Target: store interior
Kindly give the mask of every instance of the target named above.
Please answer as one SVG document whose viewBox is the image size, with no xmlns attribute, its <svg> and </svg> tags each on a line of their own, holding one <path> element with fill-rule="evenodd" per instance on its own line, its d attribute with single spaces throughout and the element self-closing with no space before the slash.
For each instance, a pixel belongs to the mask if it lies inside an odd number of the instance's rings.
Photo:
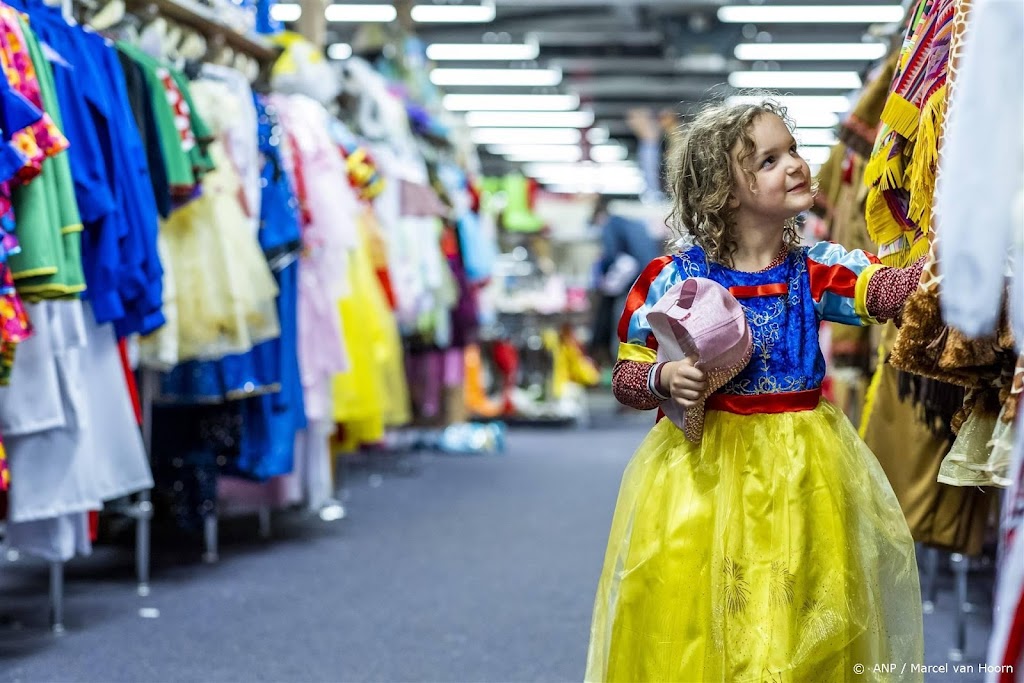
<svg viewBox="0 0 1024 683">
<path fill-rule="evenodd" d="M 1024 254 L 1024 11 L 1019 0 L 761 0 L 352 0 L 3 0 L 0 4 L 3 156 L 0 217 L 0 680 L 257 680 L 476 681 L 577 680 L 583 676 L 594 593 L 621 473 L 655 417 L 616 404 L 610 387 L 625 296 L 645 262 L 683 247 L 670 227 L 671 191 L 667 178 L 679 132 L 710 102 L 745 103 L 771 97 L 786 107 L 797 143 L 815 178 L 814 207 L 797 219 L 803 244 L 827 241 L 877 254 L 881 266 L 903 267 L 925 258 L 924 274 L 897 322 L 861 327 L 822 323 L 823 396 L 844 412 L 882 465 L 916 543 L 924 613 L 926 681 L 1024 681 L 1024 448 L 1018 411 L 1024 379 L 1024 287 L 1017 278 Z"/>
</svg>

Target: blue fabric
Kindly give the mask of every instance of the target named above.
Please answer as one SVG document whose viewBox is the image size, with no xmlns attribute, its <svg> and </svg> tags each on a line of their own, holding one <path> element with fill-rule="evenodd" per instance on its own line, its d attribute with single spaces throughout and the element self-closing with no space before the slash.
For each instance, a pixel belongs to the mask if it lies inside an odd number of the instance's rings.
<svg viewBox="0 0 1024 683">
<path fill-rule="evenodd" d="M 120 274 L 116 289 L 125 303 L 126 315 L 114 324 L 119 337 L 134 333 L 148 334 L 162 326 L 165 320 L 161 310 L 163 303 L 163 270 L 157 248 L 158 214 L 149 173 L 147 156 L 128 100 L 125 79 L 116 51 L 99 36 L 81 31 L 88 54 L 93 61 L 97 72 L 104 80 L 110 107 L 109 127 L 105 135 L 111 142 L 117 176 L 117 200 L 124 224 L 119 245 Z"/>
<path fill-rule="evenodd" d="M 846 269 L 844 283 L 852 282 L 873 261 L 863 252 L 846 250 L 835 245 L 817 246 L 793 251 L 782 264 L 760 273 L 740 272 L 709 261 L 701 247 L 695 246 L 674 255 L 661 270 L 644 282 L 642 278 L 634 288 L 647 287 L 644 303 L 635 309 L 629 319 L 625 343 L 648 345 L 651 331 L 646 318 L 648 310 L 674 285 L 690 277 L 708 278 L 726 287 L 748 287 L 784 283 L 788 286 L 788 294 L 739 299 L 751 330 L 754 348 L 752 359 L 743 371 L 717 393 L 745 395 L 801 391 L 820 387 L 825 373 L 825 361 L 819 346 L 818 330 L 821 320 L 829 319 L 856 324 L 863 322 L 860 318 L 847 316 L 846 305 L 852 306 L 852 300 L 822 285 L 823 295 L 817 302 L 812 295 L 812 280 L 808 266 L 810 261 Z M 821 305 L 829 300 L 834 304 Z"/>
<path fill-rule="evenodd" d="M 645 264 L 655 259 L 663 253 L 663 248 L 648 232 L 646 226 L 641 222 L 620 216 L 612 215 L 607 219 L 602 227 L 602 251 L 598 267 L 600 275 L 604 275 L 620 254 L 627 254 L 636 260 L 638 264 Z"/>
<path fill-rule="evenodd" d="M 90 301 L 98 322 L 114 322 L 118 336 L 151 332 L 164 324 L 162 312 L 162 269 L 156 247 L 157 214 L 148 171 L 146 154 L 128 103 L 124 76 L 115 52 L 101 37 L 65 22 L 58 9 L 34 1 L 19 5 L 16 1 L 12 6 L 28 12 L 39 38 L 63 58 L 53 62 L 55 82 L 66 135 L 71 143 L 68 152 L 78 207 L 83 220 L 82 259 L 87 285 L 85 296 Z"/>
<path fill-rule="evenodd" d="M 254 99 L 258 117 L 258 127 L 259 147 L 263 163 L 261 171 L 261 220 L 259 238 L 261 246 L 271 262 L 283 253 L 297 252 L 301 245 L 301 230 L 299 218 L 299 205 L 285 170 L 280 148 L 282 130 L 273 107 L 268 106 L 265 96 L 255 94 Z"/>
<path fill-rule="evenodd" d="M 276 274 L 280 291 L 278 306 L 281 329 L 281 338 L 260 346 L 274 352 L 279 362 L 281 391 L 275 394 L 246 399 L 243 406 L 243 430 L 239 457 L 231 471 L 235 474 L 260 481 L 291 472 L 293 468 L 295 436 L 306 424 L 302 389 L 298 359 L 297 309 L 299 263 L 295 261 Z"/>
</svg>

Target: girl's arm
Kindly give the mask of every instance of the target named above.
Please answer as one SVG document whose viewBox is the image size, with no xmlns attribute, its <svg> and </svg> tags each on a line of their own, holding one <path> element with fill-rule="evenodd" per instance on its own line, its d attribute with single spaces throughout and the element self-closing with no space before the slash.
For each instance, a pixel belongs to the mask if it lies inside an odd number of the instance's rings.
<svg viewBox="0 0 1024 683">
<path fill-rule="evenodd" d="M 646 266 L 627 296 L 626 304 L 618 325 L 619 347 L 618 359 L 613 371 L 612 386 L 613 394 L 622 404 L 636 409 L 647 410 L 656 408 L 661 400 L 667 398 L 656 391 L 657 371 L 661 365 L 656 363 L 657 355 L 657 343 L 647 320 L 647 312 L 663 296 L 665 292 L 682 279 L 681 271 L 669 255 L 654 260 Z"/>
<path fill-rule="evenodd" d="M 669 396 L 658 394 L 660 370 L 664 364 L 644 362 L 633 360 L 618 360 L 613 368 L 612 381 L 612 389 L 614 397 L 622 404 L 638 410 L 651 410 L 658 407 L 660 401 L 666 400 Z"/>
<path fill-rule="evenodd" d="M 906 268 L 883 268 L 877 271 L 867 285 L 866 308 L 871 317 L 880 322 L 899 318 L 906 301 L 918 286 L 927 257 L 921 257 L 918 261 Z"/>
<path fill-rule="evenodd" d="M 861 250 L 848 251 L 840 245 L 823 242 L 810 248 L 807 254 L 807 263 L 811 292 L 819 318 L 826 321 L 852 325 L 875 324 L 898 317 L 906 300 L 916 290 L 925 262 L 925 257 L 907 268 L 884 267 L 875 256 Z"/>
</svg>

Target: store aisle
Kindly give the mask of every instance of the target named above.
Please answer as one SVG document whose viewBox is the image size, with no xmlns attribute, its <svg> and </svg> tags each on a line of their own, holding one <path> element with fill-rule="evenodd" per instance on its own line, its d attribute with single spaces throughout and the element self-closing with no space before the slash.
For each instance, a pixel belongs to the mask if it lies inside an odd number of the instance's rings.
<svg viewBox="0 0 1024 683">
<path fill-rule="evenodd" d="M 2 567 L 0 582 L 0 681 L 572 681 L 582 676 L 593 592 L 621 470 L 645 426 L 641 419 L 597 413 L 594 430 L 580 431 L 513 431 L 508 455 L 501 457 L 416 456 L 406 460 L 411 472 L 384 465 L 356 467 L 350 477 L 349 520 L 331 524 L 282 518 L 269 545 L 256 540 L 255 520 L 232 525 L 225 534 L 221 564 L 205 567 L 186 554 L 158 557 L 152 597 L 144 600 L 132 595 L 130 556 L 110 549 L 69 568 L 66 636 L 56 641 L 40 633 L 45 621 L 45 572 L 20 563 Z M 930 663 L 943 664 L 952 635 L 948 593 L 942 593 L 940 614 L 926 618 Z M 967 662 L 982 662 L 988 600 L 972 617 Z M 158 619 L 142 618 L 139 607 L 157 608 Z M 928 680 L 983 680 L 949 675 Z"/>
</svg>

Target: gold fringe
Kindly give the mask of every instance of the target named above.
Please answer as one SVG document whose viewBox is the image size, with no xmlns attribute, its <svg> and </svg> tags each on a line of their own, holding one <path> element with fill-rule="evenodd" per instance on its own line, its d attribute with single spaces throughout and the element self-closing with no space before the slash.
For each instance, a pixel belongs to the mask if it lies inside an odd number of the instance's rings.
<svg viewBox="0 0 1024 683">
<path fill-rule="evenodd" d="M 865 394 L 864 406 L 861 415 L 861 419 L 858 431 L 861 438 L 865 438 L 870 421 L 875 408 L 876 401 L 883 374 L 886 359 L 885 358 L 886 352 L 884 344 L 880 344 L 878 350 L 878 357 L 876 369 L 873 375 Z"/>
<path fill-rule="evenodd" d="M 864 184 L 868 187 L 873 187 L 878 184 L 882 176 L 885 172 L 885 167 L 895 139 L 891 137 L 882 143 L 878 150 L 874 152 L 865 167 L 863 176 Z"/>
<path fill-rule="evenodd" d="M 947 88 L 944 84 L 925 104 L 919 130 L 919 137 L 908 166 L 908 180 L 907 187 L 910 192 L 908 215 L 926 234 L 930 231 L 932 209 L 935 195 L 937 169 L 939 158 L 939 141 L 944 127 L 947 101 Z"/>
<path fill-rule="evenodd" d="M 899 238 L 904 232 L 903 227 L 892 214 L 881 190 L 877 187 L 872 187 L 868 192 L 865 204 L 865 214 L 867 231 L 872 241 L 878 244 L 887 244 Z"/>
<path fill-rule="evenodd" d="M 912 140 L 916 137 L 921 113 L 917 107 L 901 96 L 896 94 L 891 94 L 887 100 L 880 119 L 905 138 Z"/>
<path fill-rule="evenodd" d="M 883 190 L 889 190 L 905 187 L 905 182 L 906 172 L 904 164 L 904 154 L 899 154 L 890 158 L 886 158 L 879 181 L 879 188 Z"/>
</svg>

